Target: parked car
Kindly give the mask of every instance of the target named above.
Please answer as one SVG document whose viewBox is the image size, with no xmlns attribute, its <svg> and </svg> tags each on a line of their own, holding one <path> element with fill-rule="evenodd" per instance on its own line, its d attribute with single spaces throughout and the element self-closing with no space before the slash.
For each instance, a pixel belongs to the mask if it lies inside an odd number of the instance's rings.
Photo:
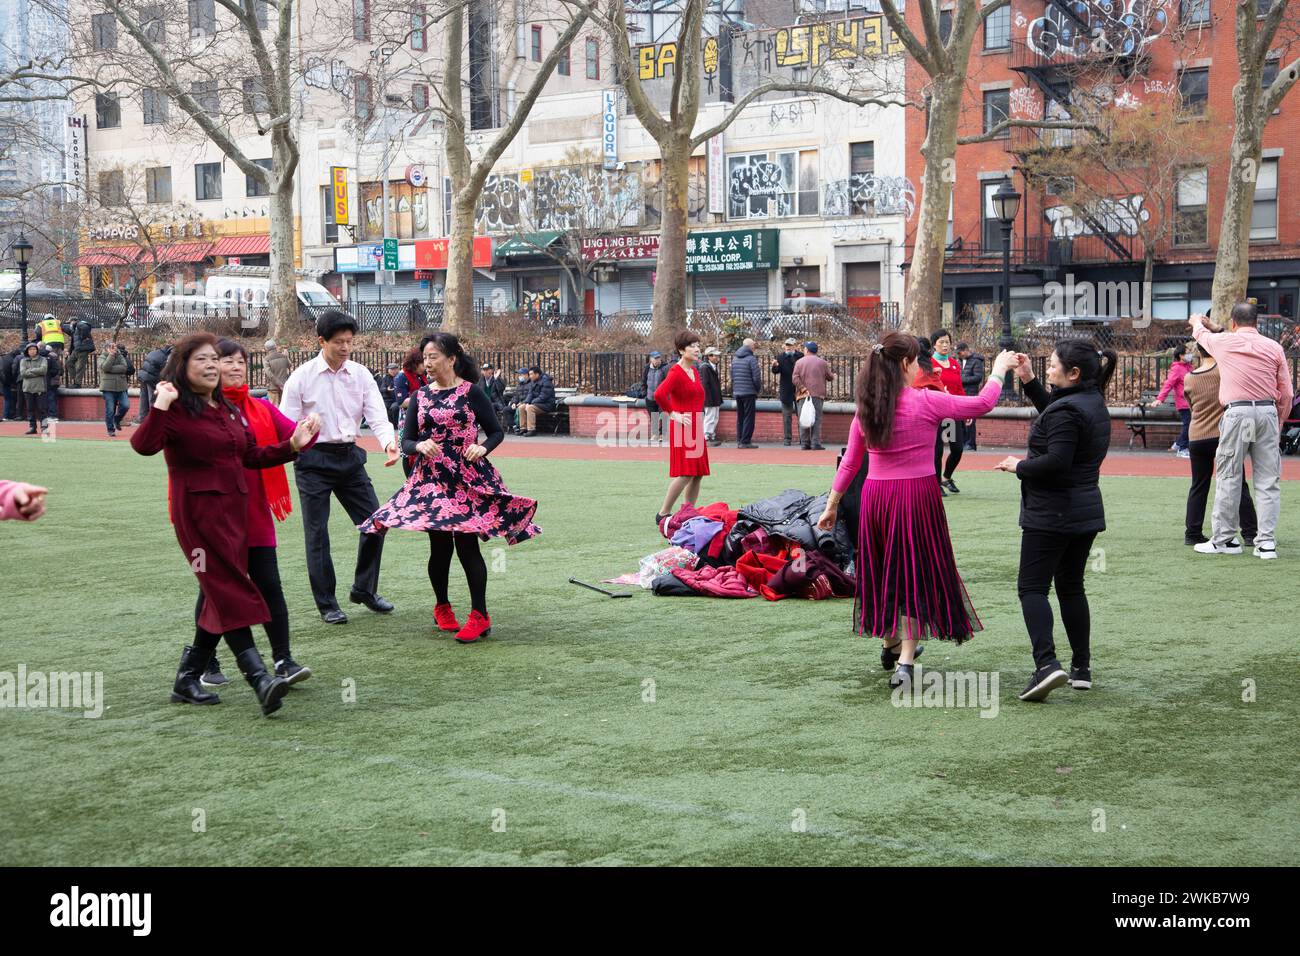
<svg viewBox="0 0 1300 956">
<path fill-rule="evenodd" d="M 230 300 L 206 296 L 182 295 L 168 295 L 156 298 L 148 305 L 147 324 L 153 328 L 169 328 L 179 330 L 186 330 L 202 327 L 204 322 L 216 319 L 228 319 L 236 314 L 236 309 Z"/>
</svg>

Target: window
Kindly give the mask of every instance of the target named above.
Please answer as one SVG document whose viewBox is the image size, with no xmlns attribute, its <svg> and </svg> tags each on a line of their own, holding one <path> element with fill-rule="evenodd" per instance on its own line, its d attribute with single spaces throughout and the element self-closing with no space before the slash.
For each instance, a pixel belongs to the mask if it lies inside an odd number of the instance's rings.
<svg viewBox="0 0 1300 956">
<path fill-rule="evenodd" d="M 1183 70 L 1179 76 L 1179 89 L 1180 107 L 1185 114 L 1192 115 L 1204 115 L 1208 98 L 1208 68 Z"/>
<path fill-rule="evenodd" d="M 112 12 L 92 15 L 92 49 L 97 50 L 115 50 L 117 46 L 117 18 Z"/>
<path fill-rule="evenodd" d="M 216 25 L 215 4 L 214 0 L 189 0 L 188 7 L 189 26 L 191 39 L 214 35 L 216 31 Z"/>
<path fill-rule="evenodd" d="M 195 196 L 198 201 L 218 200 L 222 199 L 221 176 L 221 163 L 202 163 L 195 165 Z"/>
<path fill-rule="evenodd" d="M 418 4 L 412 7 L 411 22 L 411 33 L 410 46 L 413 51 L 427 51 L 427 21 L 426 8 L 424 4 Z"/>
<path fill-rule="evenodd" d="M 1184 25 L 1193 25 L 1197 26 L 1208 24 L 1210 20 L 1210 0 L 1180 0 L 1179 10 L 1180 22 Z"/>
<path fill-rule="evenodd" d="M 850 143 L 850 173 L 851 179 L 847 187 L 852 204 L 850 214 L 854 216 L 875 216 L 875 199 L 853 199 L 860 186 L 864 185 L 866 178 L 874 174 L 874 141 Z"/>
<path fill-rule="evenodd" d="M 323 227 L 323 241 L 327 244 L 337 243 L 339 239 L 339 228 L 335 221 L 334 210 L 334 197 L 332 185 L 321 187 L 322 201 L 324 211 L 322 219 Z"/>
<path fill-rule="evenodd" d="M 787 267 L 782 269 L 782 275 L 784 298 L 820 297 L 821 293 L 820 286 L 820 266 L 802 266 L 800 267 Z"/>
<path fill-rule="evenodd" d="M 1000 123 L 1008 119 L 1010 111 L 1010 89 L 984 91 L 983 97 L 984 115 L 983 132 L 988 133 Z M 1004 129 L 996 138 L 1009 137 L 1009 130 Z"/>
<path fill-rule="evenodd" d="M 268 0 L 241 0 L 241 5 L 247 14 L 251 4 L 253 17 L 258 27 L 262 29 L 267 28 L 269 23 L 268 6 Z"/>
<path fill-rule="evenodd" d="M 599 41 L 594 38 L 588 38 L 585 42 L 586 66 L 586 78 L 590 80 L 600 80 L 600 54 Z"/>
<path fill-rule="evenodd" d="M 144 88 L 142 94 L 142 103 L 143 121 L 145 125 L 157 125 L 166 123 L 168 119 L 168 99 L 165 93 L 161 90 L 153 88 Z"/>
<path fill-rule="evenodd" d="M 125 203 L 124 178 L 122 170 L 115 170 L 98 173 L 98 191 L 100 203 L 105 206 L 121 205 Z"/>
<path fill-rule="evenodd" d="M 951 35 L 953 23 L 953 15 L 952 10 L 941 10 L 939 13 L 939 19 L 938 24 L 941 41 L 946 45 Z"/>
<path fill-rule="evenodd" d="M 1273 4 L 1273 0 L 1256 0 L 1257 10 L 1257 17 L 1262 18 L 1268 14 Z"/>
<path fill-rule="evenodd" d="M 96 127 L 100 129 L 115 128 L 120 127 L 121 121 L 119 95 L 115 93 L 102 93 L 95 96 L 96 112 Z"/>
<path fill-rule="evenodd" d="M 1181 170 L 1178 178 L 1175 198 L 1174 239 L 1175 245 L 1198 245 L 1207 243 L 1207 222 L 1208 170 L 1204 167 Z"/>
<path fill-rule="evenodd" d="M 372 117 L 373 113 L 371 80 L 364 76 L 354 76 L 354 117 L 362 123 L 367 123 Z"/>
<path fill-rule="evenodd" d="M 269 188 L 258 179 L 245 174 L 246 184 L 246 197 L 264 197 L 269 195 Z M 252 160 L 254 164 L 268 171 L 272 171 L 272 159 L 264 159 Z"/>
<path fill-rule="evenodd" d="M 242 80 L 243 96 L 243 110 L 244 114 L 266 113 L 270 112 L 269 100 L 265 92 L 264 84 L 261 77 L 250 77 Z"/>
<path fill-rule="evenodd" d="M 1278 238 L 1277 225 L 1278 203 L 1278 169 L 1279 161 L 1275 159 L 1266 159 L 1262 161 L 1256 180 L 1254 200 L 1252 210 L 1250 236 L 1250 240 L 1274 240 Z"/>
<path fill-rule="evenodd" d="M 728 157 L 729 201 L 728 219 L 741 219 L 818 215 L 820 201 L 817 150 L 776 152 L 774 162 L 767 153 L 743 154 Z"/>
<path fill-rule="evenodd" d="M 172 190 L 171 167 L 154 167 L 146 169 L 146 201 L 151 204 L 172 203 Z"/>
<path fill-rule="evenodd" d="M 1002 251 L 1002 236 L 1001 221 L 997 216 L 993 202 L 993 196 L 1003 184 L 1011 181 L 1007 179 L 992 180 L 981 183 L 982 198 L 981 233 L 983 254 L 991 254 Z"/>
<path fill-rule="evenodd" d="M 371 7 L 370 0 L 353 0 L 353 17 L 354 39 L 368 41 L 371 37 Z"/>
<path fill-rule="evenodd" d="M 159 5 L 147 5 L 140 8 L 139 23 L 142 33 L 147 40 L 157 46 L 165 45 L 165 21 L 163 7 Z"/>
<path fill-rule="evenodd" d="M 816 150 L 803 150 L 798 152 L 797 209 L 796 216 L 816 216 L 820 210 L 820 201 L 818 155 Z"/>
<path fill-rule="evenodd" d="M 535 62 L 540 62 L 542 59 L 542 27 L 538 25 L 531 26 L 531 59 Z"/>
<path fill-rule="evenodd" d="M 853 263 L 845 265 L 845 288 L 846 304 L 851 307 L 856 304 L 854 300 L 859 300 L 865 297 L 879 296 L 881 291 L 881 262 L 866 262 L 864 263 Z"/>
<path fill-rule="evenodd" d="M 217 80 L 197 82 L 191 82 L 191 94 L 202 111 L 213 117 L 218 117 L 220 110 L 220 103 Z"/>
<path fill-rule="evenodd" d="M 1278 74 L 1280 66 L 1280 59 L 1276 58 L 1270 58 L 1264 62 L 1261 77 L 1261 89 L 1267 91 L 1275 80 Z"/>
<path fill-rule="evenodd" d="M 570 49 L 566 46 L 561 53 L 557 63 L 557 74 L 564 76 L 569 76 L 571 72 L 571 60 Z"/>
<path fill-rule="evenodd" d="M 427 84 L 413 84 L 412 89 L 411 99 L 412 109 L 416 112 L 423 112 L 429 109 L 429 89 Z"/>
<path fill-rule="evenodd" d="M 984 28 L 984 50 L 1006 49 L 1010 47 L 1011 25 L 1011 10 L 1009 5 L 1000 8 L 989 16 L 985 21 Z"/>
</svg>

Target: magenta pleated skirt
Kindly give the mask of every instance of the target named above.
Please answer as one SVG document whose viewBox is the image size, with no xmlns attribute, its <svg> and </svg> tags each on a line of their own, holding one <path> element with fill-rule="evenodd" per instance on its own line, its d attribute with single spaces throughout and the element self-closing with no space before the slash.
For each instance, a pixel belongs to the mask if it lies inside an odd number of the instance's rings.
<svg viewBox="0 0 1300 956">
<path fill-rule="evenodd" d="M 894 638 L 915 639 L 937 638 L 961 643 L 983 628 L 959 576 L 937 479 L 932 475 L 905 479 L 874 479 L 867 477 L 863 485 L 856 570 L 858 587 L 855 609 L 855 632 L 892 642 Z"/>
</svg>

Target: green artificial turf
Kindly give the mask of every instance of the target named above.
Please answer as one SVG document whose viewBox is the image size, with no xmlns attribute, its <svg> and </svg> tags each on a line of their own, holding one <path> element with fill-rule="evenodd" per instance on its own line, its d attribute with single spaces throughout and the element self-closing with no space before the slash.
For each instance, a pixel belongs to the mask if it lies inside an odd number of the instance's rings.
<svg viewBox="0 0 1300 956">
<path fill-rule="evenodd" d="M 492 637 L 466 647 L 431 629 L 425 536 L 393 531 L 386 544 L 380 590 L 398 609 L 386 618 L 347 603 L 348 626 L 322 625 L 310 601 L 298 514 L 282 526 L 280 557 L 297 658 L 316 671 L 266 720 L 222 647 L 230 685 L 215 708 L 167 702 L 180 649 L 190 635 L 195 584 L 165 518 L 163 461 L 137 457 L 126 443 L 0 439 L 0 474 L 50 486 L 49 514 L 36 525 L 1 524 L 0 671 L 103 671 L 107 708 L 99 720 L 52 709 L 0 709 L 0 864 L 1002 864 L 1293 864 L 1300 862 L 1295 585 L 1300 549 L 1300 494 L 1285 486 L 1279 561 L 1195 556 L 1182 542 L 1183 479 L 1105 479 L 1109 525 L 1087 579 L 1093 607 L 1094 691 L 1059 690 L 1042 706 L 1015 701 L 1032 666 L 1014 587 L 1018 548 L 1016 480 L 1002 473 L 958 473 L 963 494 L 946 502 L 959 565 L 986 629 L 962 647 L 930 643 L 923 665 L 1000 674 L 998 716 L 984 719 L 978 709 L 893 707 L 875 643 L 851 634 L 851 602 L 604 597 L 566 583 L 619 575 L 661 544 L 650 524 L 667 478 L 662 464 L 500 459 L 511 490 L 539 498 L 542 537 L 514 548 L 487 544 Z M 791 487 L 824 491 L 830 469 L 722 464 L 706 482 L 703 499 L 744 503 Z M 349 581 L 356 539 L 337 504 L 332 532 L 340 582 Z M 402 477 L 371 458 L 377 491 L 386 498 Z M 468 609 L 464 581 L 453 563 L 452 599 L 463 618 Z"/>
</svg>

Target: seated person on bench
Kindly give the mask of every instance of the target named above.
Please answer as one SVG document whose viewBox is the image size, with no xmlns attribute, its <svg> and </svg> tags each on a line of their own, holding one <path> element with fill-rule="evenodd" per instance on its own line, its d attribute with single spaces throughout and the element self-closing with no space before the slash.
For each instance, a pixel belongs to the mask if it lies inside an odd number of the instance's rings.
<svg viewBox="0 0 1300 956">
<path fill-rule="evenodd" d="M 552 413 L 556 406 L 555 386 L 552 377 L 537 366 L 533 366 L 528 371 L 529 381 L 523 392 L 518 404 L 520 435 L 525 437 L 535 435 L 537 430 L 537 417 L 539 413 Z"/>
</svg>

